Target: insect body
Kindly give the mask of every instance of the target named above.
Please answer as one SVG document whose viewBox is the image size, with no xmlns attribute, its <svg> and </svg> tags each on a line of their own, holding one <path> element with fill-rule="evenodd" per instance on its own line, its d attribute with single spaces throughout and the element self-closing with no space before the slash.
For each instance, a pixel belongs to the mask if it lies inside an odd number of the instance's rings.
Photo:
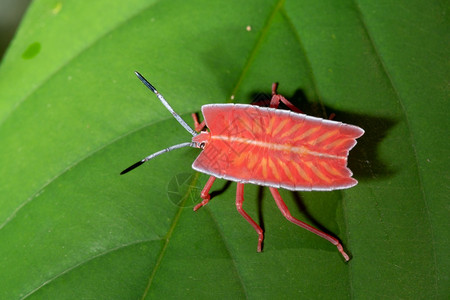
<svg viewBox="0 0 450 300">
<path fill-rule="evenodd" d="M 364 131 L 359 127 L 338 122 L 308 116 L 302 113 L 285 98 L 276 93 L 277 84 L 273 85 L 270 107 L 260 107 L 255 105 L 233 104 L 212 104 L 202 106 L 203 122 L 199 123 L 194 113 L 193 118 L 198 132 L 206 126 L 209 129 L 197 133 L 188 126 L 148 81 L 136 72 L 140 80 L 157 95 L 160 100 L 184 128 L 193 135 L 192 141 L 167 148 L 151 155 L 124 170 L 122 175 L 160 154 L 179 148 L 187 146 L 204 149 L 192 165 L 193 169 L 211 175 L 201 193 L 202 202 L 194 207 L 194 211 L 207 204 L 211 198 L 209 192 L 216 178 L 221 178 L 237 182 L 236 206 L 238 211 L 254 228 L 259 236 L 257 251 L 262 251 L 263 229 L 243 210 L 243 188 L 246 183 L 268 186 L 280 210 L 289 221 L 310 231 L 334 244 L 348 262 L 349 257 L 344 251 L 339 240 L 293 217 L 286 206 L 277 189 L 282 188 L 295 191 L 332 190 L 350 188 L 358 183 L 351 177 L 352 173 L 347 167 L 347 157 L 350 150 L 355 146 L 357 138 L 363 135 Z M 276 109 L 281 101 L 296 112 Z"/>
</svg>

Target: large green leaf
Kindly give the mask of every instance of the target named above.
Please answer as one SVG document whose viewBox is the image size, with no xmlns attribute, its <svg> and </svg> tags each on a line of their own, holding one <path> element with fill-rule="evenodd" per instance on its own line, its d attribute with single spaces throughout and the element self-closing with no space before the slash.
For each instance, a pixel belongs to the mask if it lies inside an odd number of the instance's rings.
<svg viewBox="0 0 450 300">
<path fill-rule="evenodd" d="M 34 298 L 57 299 L 104 298 L 252 298 L 444 298 L 449 295 L 448 176 L 448 97 L 449 59 L 448 7 L 439 1 L 293 1 L 93 1 L 34 1 L 3 61 L 0 70 L 0 266 L 0 299 Z M 235 184 L 219 180 L 213 185 L 214 197 L 209 205 L 194 213 L 192 209 L 208 176 L 191 171 L 190 165 L 200 150 L 185 149 L 166 154 L 122 177 L 118 172 L 146 155 L 176 143 L 190 141 L 190 137 L 134 75 L 133 70 L 140 70 L 165 96 L 179 113 L 192 124 L 189 115 L 205 103 L 235 101 L 247 103 L 270 94 L 271 82 L 279 81 L 279 91 L 309 114 L 324 117 L 334 111 L 337 120 L 361 126 L 366 132 L 350 155 L 350 165 L 360 185 L 346 191 L 293 193 L 280 191 L 294 215 L 340 238 L 353 259 L 346 264 L 332 244 L 284 220 L 266 188 L 247 185 L 245 208 L 266 230 L 264 253 L 256 254 L 257 235 L 235 210 Z"/>
</svg>

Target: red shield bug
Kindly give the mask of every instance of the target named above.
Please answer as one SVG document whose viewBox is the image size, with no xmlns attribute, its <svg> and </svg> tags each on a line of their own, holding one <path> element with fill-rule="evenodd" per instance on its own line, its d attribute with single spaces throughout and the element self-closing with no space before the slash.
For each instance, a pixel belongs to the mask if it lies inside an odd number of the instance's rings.
<svg viewBox="0 0 450 300">
<path fill-rule="evenodd" d="M 244 184 L 249 183 L 268 187 L 279 209 L 287 220 L 325 239 L 335 245 L 347 262 L 350 258 L 345 252 L 339 240 L 293 217 L 277 189 L 282 188 L 294 191 L 327 191 L 350 188 L 358 183 L 351 177 L 352 173 L 347 167 L 348 152 L 356 145 L 356 139 L 364 134 L 364 130 L 356 126 L 309 116 L 302 113 L 290 102 L 276 92 L 277 84 L 272 85 L 272 96 L 269 107 L 240 104 L 210 104 L 202 106 L 203 122 L 199 123 L 196 115 L 193 114 L 196 132 L 177 114 L 158 91 L 140 74 L 135 72 L 139 79 L 152 91 L 175 118 L 193 137 L 191 141 L 172 146 L 152 154 L 124 170 L 119 174 L 125 174 L 149 160 L 168 151 L 188 146 L 203 149 L 192 165 L 193 169 L 211 176 L 207 182 L 201 193 L 202 202 L 194 207 L 194 211 L 207 204 L 210 200 L 209 192 L 216 178 L 220 178 L 237 182 L 236 205 L 238 211 L 253 227 L 259 235 L 257 251 L 261 252 L 264 234 L 262 229 L 243 209 Z M 277 109 L 281 101 L 292 111 Z M 209 130 L 201 131 L 206 126 Z"/>
</svg>

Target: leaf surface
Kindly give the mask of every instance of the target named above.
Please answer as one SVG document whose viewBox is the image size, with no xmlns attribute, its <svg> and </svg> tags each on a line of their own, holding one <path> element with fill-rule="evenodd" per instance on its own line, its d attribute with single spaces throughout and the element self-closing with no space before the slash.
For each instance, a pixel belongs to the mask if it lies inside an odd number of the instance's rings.
<svg viewBox="0 0 450 300">
<path fill-rule="evenodd" d="M 448 99 L 448 8 L 439 1 L 287 1 L 148 1 L 137 0 L 120 3 L 105 1 L 86 2 L 34 1 L 0 67 L 0 261 L 1 299 L 103 298 L 107 299 L 216 298 L 272 299 L 277 298 L 444 298 L 448 293 L 448 151 L 447 130 L 449 123 L 446 111 Z M 236 184 L 218 180 L 213 187 L 213 200 L 194 214 L 192 210 L 208 177 L 192 171 L 191 164 L 200 150 L 184 148 L 159 157 L 124 176 L 118 176 L 123 169 L 147 155 L 191 138 L 134 75 L 136 69 L 146 76 L 191 126 L 190 115 L 206 103 L 249 102 L 269 97 L 272 82 L 280 82 L 279 91 L 308 114 L 326 118 L 333 112 L 336 120 L 360 126 L 366 131 L 350 154 L 349 165 L 360 184 L 350 190 L 327 192 L 281 193 L 293 215 L 339 238 L 353 258 L 345 264 L 334 246 L 287 221 L 278 210 L 267 188 L 245 185 L 245 209 L 265 230 L 264 253 L 256 254 L 257 235 L 236 211 L 234 203 Z"/>
</svg>

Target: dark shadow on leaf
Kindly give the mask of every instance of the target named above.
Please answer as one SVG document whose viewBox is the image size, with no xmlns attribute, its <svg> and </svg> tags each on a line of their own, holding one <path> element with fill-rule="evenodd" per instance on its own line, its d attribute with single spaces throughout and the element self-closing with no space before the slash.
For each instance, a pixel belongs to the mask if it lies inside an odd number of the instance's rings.
<svg viewBox="0 0 450 300">
<path fill-rule="evenodd" d="M 394 127 L 397 121 L 389 118 L 372 116 L 341 111 L 328 106 L 323 106 L 317 101 L 313 102 L 308 100 L 303 90 L 299 89 L 291 96 L 283 95 L 292 103 L 307 115 L 323 118 L 327 118 L 331 114 L 335 114 L 333 120 L 342 122 L 358 126 L 365 130 L 365 134 L 357 140 L 357 144 L 350 152 L 348 161 L 348 165 L 354 174 L 354 177 L 358 179 L 370 179 L 388 177 L 392 176 L 396 170 L 389 169 L 378 157 L 377 152 L 378 146 L 388 133 L 390 129 Z M 263 104 L 269 105 L 271 96 L 270 92 L 256 92 L 251 94 L 252 103 Z M 288 109 L 281 102 L 280 109 Z"/>
<path fill-rule="evenodd" d="M 221 189 L 219 190 L 215 190 L 210 193 L 211 199 L 212 199 L 217 196 L 221 195 L 223 193 L 228 189 L 232 182 L 230 181 L 225 181 L 225 183 Z"/>
<path fill-rule="evenodd" d="M 259 186 L 258 191 L 257 200 L 257 204 L 258 216 L 259 222 L 258 222 L 262 230 L 265 231 L 264 220 L 262 210 L 263 212 L 263 200 L 265 187 L 261 186 Z"/>
<path fill-rule="evenodd" d="M 293 198 L 297 206 L 299 211 L 308 219 L 306 220 L 301 220 L 316 228 L 328 234 L 333 235 L 335 234 L 331 232 L 325 227 L 316 220 L 310 213 L 305 205 L 300 193 L 296 192 L 291 192 Z"/>
</svg>

